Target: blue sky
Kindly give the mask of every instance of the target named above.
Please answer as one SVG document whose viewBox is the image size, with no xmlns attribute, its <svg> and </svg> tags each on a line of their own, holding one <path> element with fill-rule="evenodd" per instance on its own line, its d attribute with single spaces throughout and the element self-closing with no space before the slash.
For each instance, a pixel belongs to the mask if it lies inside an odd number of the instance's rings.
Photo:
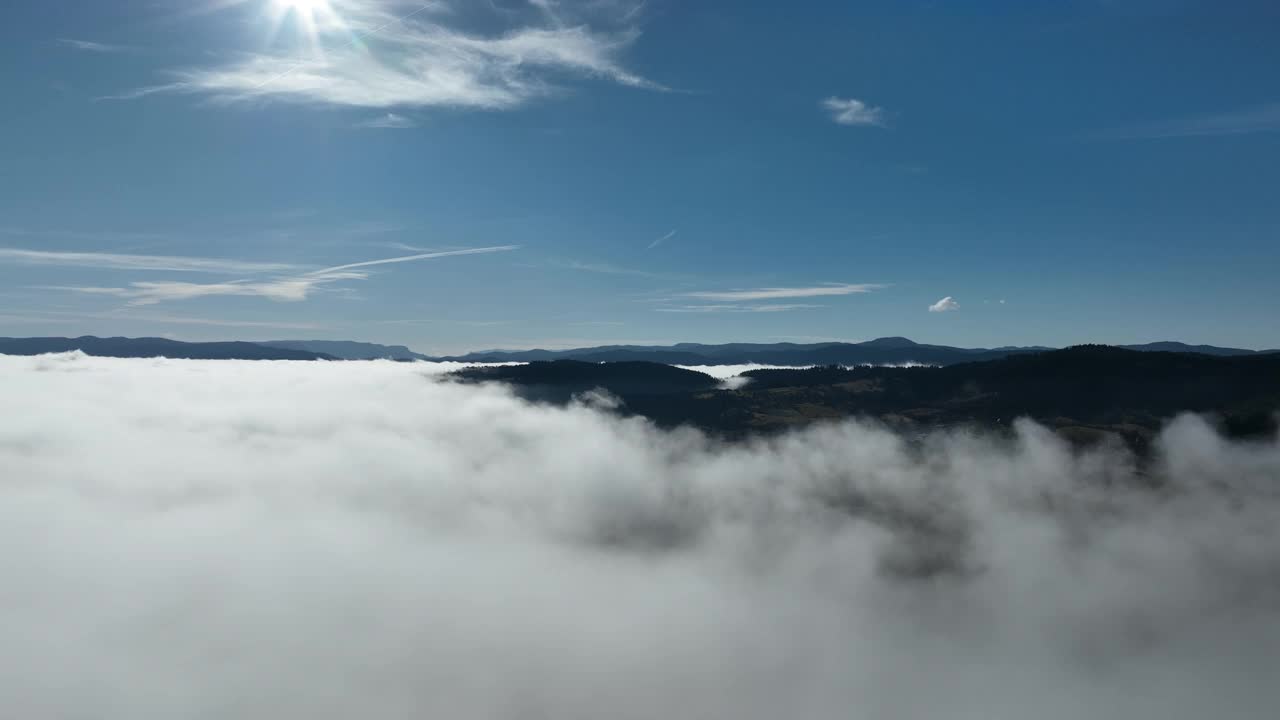
<svg viewBox="0 0 1280 720">
<path fill-rule="evenodd" d="M 970 2 L 730 2 L 658 0 L 432 0 L 123 0 L 18 2 L 6 6 L 0 67 L 6 98 L 0 110 L 0 335 L 161 335 L 185 339 L 341 338 L 405 344 L 424 352 L 615 343 L 859 340 L 888 335 L 967 346 L 1180 340 L 1280 348 L 1280 241 L 1280 7 L 1273 3 L 1122 0 Z"/>
</svg>

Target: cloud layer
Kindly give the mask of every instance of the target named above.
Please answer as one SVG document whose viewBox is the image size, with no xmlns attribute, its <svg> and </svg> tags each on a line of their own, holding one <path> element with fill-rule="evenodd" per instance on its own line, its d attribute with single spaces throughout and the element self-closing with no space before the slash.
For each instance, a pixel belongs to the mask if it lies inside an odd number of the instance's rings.
<svg viewBox="0 0 1280 720">
<path fill-rule="evenodd" d="M 251 718 L 826 717 L 1242 718 L 1268 717 L 1280 697 L 1272 676 L 1280 651 L 1278 444 L 1231 445 L 1194 417 L 1181 418 L 1164 431 L 1156 461 L 1141 467 L 1115 448 L 1075 454 L 1045 430 L 1023 422 L 1009 440 L 953 431 L 908 441 L 878 427 L 850 422 L 751 444 L 723 447 L 689 431 L 667 433 L 581 405 L 558 409 L 525 404 L 501 389 L 433 381 L 427 366 L 392 363 L 219 362 L 97 359 L 71 355 L 0 359 L 0 569 L 4 574 L 0 706 L 16 717 Z"/>
</svg>

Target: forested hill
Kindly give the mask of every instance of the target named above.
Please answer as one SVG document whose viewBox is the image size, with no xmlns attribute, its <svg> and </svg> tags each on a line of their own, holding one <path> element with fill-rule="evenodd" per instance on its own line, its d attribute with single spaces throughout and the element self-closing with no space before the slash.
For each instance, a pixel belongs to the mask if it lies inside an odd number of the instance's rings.
<svg viewBox="0 0 1280 720">
<path fill-rule="evenodd" d="M 960 425 L 1005 426 L 1018 417 L 1032 417 L 1077 439 L 1116 435 L 1140 446 L 1167 420 L 1183 410 L 1219 416 L 1229 434 L 1254 435 L 1275 432 L 1275 414 L 1280 408 L 1280 353 L 1216 356 L 1189 353 L 1143 352 L 1104 346 L 1080 346 L 1072 348 L 941 367 L 818 367 L 800 370 L 759 370 L 746 373 L 747 385 L 730 390 L 695 372 L 675 383 L 653 381 L 671 368 L 649 363 L 534 363 L 525 366 L 462 371 L 462 378 L 508 381 L 522 390 L 536 388 L 536 399 L 552 399 L 599 386 L 621 397 L 628 412 L 644 415 L 665 426 L 689 424 L 729 436 L 782 430 L 824 420 L 863 415 L 906 428 Z"/>
<path fill-rule="evenodd" d="M 575 394 L 600 388 L 620 396 L 669 396 L 715 389 L 720 381 L 705 374 L 663 364 L 644 362 L 593 363 L 569 360 L 558 360 L 521 365 L 473 367 L 458 371 L 455 376 L 467 381 L 491 381 L 506 382 L 518 387 L 524 396 L 547 400 L 566 400 Z"/>
</svg>

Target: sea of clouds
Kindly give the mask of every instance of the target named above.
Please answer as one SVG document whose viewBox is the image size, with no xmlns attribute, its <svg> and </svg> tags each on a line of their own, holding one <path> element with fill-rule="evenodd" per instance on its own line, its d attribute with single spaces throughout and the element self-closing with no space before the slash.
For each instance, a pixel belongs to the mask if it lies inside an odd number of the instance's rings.
<svg viewBox="0 0 1280 720">
<path fill-rule="evenodd" d="M 428 365 L 385 362 L 323 363 L 104 359 L 74 354 L 0 359 L 0 709 L 13 718 L 267 718 L 278 720 L 345 718 L 937 718 L 1138 719 L 1272 718 L 1280 693 L 1280 442 L 1229 443 L 1197 416 L 1178 417 L 1161 435 L 1155 460 L 1141 464 L 1113 446 L 1076 453 L 1035 423 L 1020 422 L 1012 439 L 956 430 L 909 441 L 871 423 L 849 421 L 751 443 L 720 445 L 693 431 L 665 432 L 588 405 L 531 406 L 500 387 L 453 384 Z"/>
</svg>

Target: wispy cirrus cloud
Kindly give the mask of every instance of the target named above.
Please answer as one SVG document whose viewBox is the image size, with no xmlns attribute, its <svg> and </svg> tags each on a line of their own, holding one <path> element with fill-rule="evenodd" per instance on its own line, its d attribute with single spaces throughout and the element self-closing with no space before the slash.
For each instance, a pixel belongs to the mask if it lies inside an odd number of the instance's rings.
<svg viewBox="0 0 1280 720">
<path fill-rule="evenodd" d="M 141 306 L 203 297 L 230 296 L 260 297 L 281 302 L 293 302 L 305 300 L 314 289 L 322 284 L 346 280 L 364 279 L 366 275 L 355 273 L 339 276 L 287 278 L 257 282 L 237 281 L 214 283 L 196 283 L 177 281 L 144 281 L 131 283 L 126 287 L 60 286 L 47 286 L 48 289 L 74 291 L 83 294 L 100 295 L 127 299 L 130 306 Z"/>
<path fill-rule="evenodd" d="M 78 50 L 96 53 L 116 53 L 127 52 L 137 49 L 131 46 L 115 44 L 110 44 L 70 38 L 57 38 L 57 42 L 62 45 Z"/>
<path fill-rule="evenodd" d="M 667 279 L 678 277 L 677 274 L 656 272 L 622 266 L 605 262 L 569 260 L 571 261 L 554 261 L 548 264 L 555 268 L 592 273 L 649 278 L 654 279 Z"/>
<path fill-rule="evenodd" d="M 524 23 L 499 34 L 476 34 L 443 24 L 450 14 L 447 6 L 429 4 L 402 15 L 403 3 L 375 0 L 348 0 L 335 6 L 334 16 L 316 24 L 317 42 L 324 52 L 311 56 L 271 53 L 249 53 L 228 64 L 175 70 L 170 83 L 133 90 L 108 99 L 134 99 L 157 93 L 193 93 L 227 101 L 274 99 L 319 105 L 385 109 L 401 107 L 445 107 L 494 110 L 515 108 L 534 98 L 556 92 L 556 82 L 565 75 L 606 79 L 625 86 L 653 89 L 666 88 L 624 68 L 619 57 L 640 35 L 634 28 L 612 31 L 596 30 L 587 24 L 569 25 L 547 12 L 548 26 Z"/>
<path fill-rule="evenodd" d="M 775 287 L 718 291 L 704 291 L 685 293 L 683 297 L 729 302 L 836 296 L 868 293 L 887 288 L 886 284 L 849 284 L 827 283 L 819 285 L 804 287 Z"/>
<path fill-rule="evenodd" d="M 707 304 L 703 305 L 681 305 L 657 307 L 655 311 L 674 313 L 768 313 L 820 308 L 825 306 L 816 304 L 759 304 L 755 305 L 743 304 Z"/>
<path fill-rule="evenodd" d="M 298 265 L 283 263 L 268 263 L 215 258 L 91 252 L 71 252 L 47 251 L 13 248 L 0 248 L 0 263 L 11 263 L 29 265 L 70 266 L 103 269 L 239 274 L 280 272 L 298 269 Z"/>
<path fill-rule="evenodd" d="M 959 309 L 959 304 L 955 299 L 950 296 L 946 296 L 928 307 L 929 312 L 937 313 L 954 311 Z"/>
<path fill-rule="evenodd" d="M 260 280 L 240 280 L 212 283 L 197 283 L 177 281 L 148 281 L 134 282 L 125 287 L 57 286 L 48 288 L 87 294 L 125 298 L 130 306 L 140 306 L 205 297 L 228 296 L 259 297 L 279 302 L 297 302 L 305 300 L 317 289 L 323 286 L 343 281 L 368 279 L 369 275 L 363 268 L 447 257 L 503 252 L 518 249 L 516 245 L 507 245 L 434 252 L 350 263 L 296 275 Z"/>
<path fill-rule="evenodd" d="M 1201 114 L 1163 121 L 1104 130 L 1090 134 L 1088 139 L 1105 140 L 1162 139 L 1238 135 L 1280 131 L 1280 102 L 1274 102 L 1265 105 L 1225 112 Z"/>
<path fill-rule="evenodd" d="M 389 113 L 357 123 L 355 127 L 363 129 L 408 129 L 417 127 L 417 123 L 405 116 L 399 114 L 387 112 Z"/>
<path fill-rule="evenodd" d="M 838 124 L 850 126 L 871 126 L 886 127 L 885 113 L 883 108 L 872 106 L 860 100 L 852 98 L 842 98 L 833 96 L 823 99 L 820 103 L 821 107 L 827 110 L 832 120 Z"/>
</svg>

